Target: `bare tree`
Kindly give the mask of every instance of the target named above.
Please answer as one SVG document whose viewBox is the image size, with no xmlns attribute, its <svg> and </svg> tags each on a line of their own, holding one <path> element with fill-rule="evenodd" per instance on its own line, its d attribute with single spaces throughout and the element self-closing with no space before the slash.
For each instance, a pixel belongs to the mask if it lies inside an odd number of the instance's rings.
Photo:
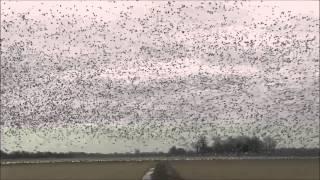
<svg viewBox="0 0 320 180">
<path fill-rule="evenodd" d="M 277 144 L 275 140 L 268 136 L 264 138 L 263 139 L 264 149 L 266 152 L 270 152 L 274 150 L 275 149 Z"/>
<path fill-rule="evenodd" d="M 200 136 L 198 140 L 194 143 L 192 145 L 195 150 L 195 151 L 197 154 L 201 154 L 208 153 L 210 151 L 210 147 L 208 146 L 208 142 L 206 136 Z"/>
</svg>

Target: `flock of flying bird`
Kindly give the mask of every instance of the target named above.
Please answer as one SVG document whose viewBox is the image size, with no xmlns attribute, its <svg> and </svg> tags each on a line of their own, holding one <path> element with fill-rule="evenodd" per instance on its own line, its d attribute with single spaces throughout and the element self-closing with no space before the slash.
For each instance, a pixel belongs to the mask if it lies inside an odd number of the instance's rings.
<svg viewBox="0 0 320 180">
<path fill-rule="evenodd" d="M 248 8 L 250 3 L 241 1 L 236 2 L 193 2 L 102 2 L 96 4 L 92 2 L 56 2 L 49 4 L 42 2 L 31 2 L 26 10 L 18 10 L 14 8 L 17 2 L 1 1 L 1 143 L 9 150 L 20 150 L 33 143 L 35 151 L 55 141 L 63 142 L 72 149 L 78 145 L 85 150 L 87 146 L 83 138 L 102 145 L 108 141 L 114 143 L 137 140 L 147 147 L 150 139 L 167 148 L 174 143 L 186 147 L 200 135 L 215 136 L 252 135 L 273 137 L 283 146 L 319 146 L 319 98 L 319 18 L 288 11 L 282 11 L 275 7 L 268 7 L 268 13 L 262 15 L 258 13 L 263 6 L 259 1 L 250 4 L 254 7 Z M 37 143 L 25 138 L 32 133 L 42 140 Z"/>
</svg>

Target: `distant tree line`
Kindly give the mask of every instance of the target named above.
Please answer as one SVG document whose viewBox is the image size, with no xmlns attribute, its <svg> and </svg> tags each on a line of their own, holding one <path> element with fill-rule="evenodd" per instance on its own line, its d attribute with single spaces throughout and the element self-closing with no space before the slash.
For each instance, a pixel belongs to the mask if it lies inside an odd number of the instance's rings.
<svg viewBox="0 0 320 180">
<path fill-rule="evenodd" d="M 196 141 L 191 144 L 192 148 L 191 150 L 187 150 L 181 147 L 178 147 L 174 145 L 171 147 L 167 153 L 161 152 L 141 152 L 137 149 L 134 150 L 134 153 L 115 153 L 109 154 L 95 153 L 73 152 L 60 153 L 54 152 L 35 152 L 17 151 L 8 153 L 1 150 L 1 159 L 12 159 L 55 158 L 101 158 L 124 157 L 154 157 L 177 156 L 185 156 L 218 155 L 257 155 L 280 156 L 320 156 L 319 148 L 308 149 L 306 148 L 276 148 L 277 143 L 273 138 L 267 137 L 261 139 L 257 137 L 240 136 L 236 137 L 229 137 L 225 139 L 218 137 L 213 138 L 213 143 L 210 144 L 206 136 L 200 136 Z"/>
<path fill-rule="evenodd" d="M 86 153 L 76 152 L 63 153 L 49 152 L 32 152 L 20 151 L 16 151 L 9 153 L 7 153 L 1 150 L 1 159 L 12 159 L 29 158 L 66 158 L 81 157 L 85 157 L 86 155 Z"/>
<path fill-rule="evenodd" d="M 220 137 L 213 138 L 214 143 L 210 146 L 206 137 L 207 136 L 200 136 L 196 142 L 192 143 L 193 150 L 191 153 L 203 155 L 204 154 L 236 154 L 257 153 L 268 152 L 270 153 L 274 151 L 276 147 L 276 141 L 269 137 L 265 138 L 262 140 L 256 137 L 241 136 L 235 137 L 229 137 L 223 141 Z M 177 148 L 174 146 L 169 149 L 169 154 L 178 155 L 187 154 L 187 151 L 182 148 Z"/>
<path fill-rule="evenodd" d="M 162 156 L 166 156 L 167 154 L 168 153 L 160 152 L 145 152 L 125 153 L 109 153 L 111 154 L 95 153 L 75 152 L 67 152 L 63 153 L 53 152 L 35 152 L 19 151 L 15 151 L 8 153 L 1 150 L 0 152 L 0 159 L 20 159 L 47 158 L 103 158 L 124 157 L 149 157 Z"/>
<path fill-rule="evenodd" d="M 234 137 L 229 137 L 223 140 L 219 137 L 213 137 L 213 142 L 210 146 L 206 136 L 200 136 L 195 142 L 191 144 L 193 149 L 188 151 L 182 148 L 178 148 L 175 146 L 171 147 L 168 152 L 169 155 L 261 155 L 284 156 L 319 156 L 320 154 L 319 148 L 314 148 L 310 149 L 304 148 L 276 148 L 277 144 L 275 140 L 270 137 L 266 137 L 262 139 L 255 137 L 242 136 Z"/>
</svg>

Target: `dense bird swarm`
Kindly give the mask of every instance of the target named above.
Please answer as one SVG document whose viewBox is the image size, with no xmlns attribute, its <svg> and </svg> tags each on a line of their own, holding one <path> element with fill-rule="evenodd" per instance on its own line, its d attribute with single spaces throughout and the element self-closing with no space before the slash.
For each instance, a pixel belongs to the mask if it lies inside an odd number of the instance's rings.
<svg viewBox="0 0 320 180">
<path fill-rule="evenodd" d="M 155 144 L 150 149 L 178 143 L 183 146 L 193 141 L 200 135 L 215 136 L 254 135 L 262 137 L 270 136 L 276 139 L 280 146 L 319 147 L 319 16 L 311 16 L 266 5 L 262 2 L 225 2 L 221 1 L 191 2 L 120 2 L 17 2 L 1 1 L 1 142 L 6 150 L 44 150 L 54 142 L 64 143 L 64 148 L 57 150 L 86 150 L 87 146 L 109 143 L 102 151 L 108 151 L 109 145 L 118 144 L 116 151 L 123 149 L 133 149 L 139 145 L 135 144 L 125 148 L 126 142 L 133 141 L 140 143 L 139 148 L 146 148 L 152 140 Z"/>
</svg>

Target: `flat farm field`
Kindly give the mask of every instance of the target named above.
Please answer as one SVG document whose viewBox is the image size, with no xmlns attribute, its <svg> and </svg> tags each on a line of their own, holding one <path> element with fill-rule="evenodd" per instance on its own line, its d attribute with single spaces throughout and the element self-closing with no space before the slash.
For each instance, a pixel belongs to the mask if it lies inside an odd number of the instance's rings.
<svg viewBox="0 0 320 180">
<path fill-rule="evenodd" d="M 15 164 L 1 165 L 1 180 L 141 180 L 143 176 L 148 170 L 149 168 L 154 166 L 155 162 L 149 161 L 142 161 L 140 162 L 88 162 L 70 163 L 66 162 L 46 163 Z"/>
<path fill-rule="evenodd" d="M 319 180 L 319 159 L 256 159 L 234 160 L 173 160 L 169 161 L 184 180 Z M 67 162 L 43 163 L 11 164 L 1 164 L 1 180 L 142 180 L 143 175 L 151 168 L 155 166 L 156 161 L 152 161 L 144 160 L 146 161 L 108 162 L 79 162 L 75 163 Z"/>
<path fill-rule="evenodd" d="M 282 159 L 272 160 L 262 160 L 222 160 L 200 161 L 196 160 L 190 161 L 175 161 L 170 163 L 179 173 L 184 180 L 319 180 L 319 159 L 290 159 L 286 160 Z"/>
</svg>

